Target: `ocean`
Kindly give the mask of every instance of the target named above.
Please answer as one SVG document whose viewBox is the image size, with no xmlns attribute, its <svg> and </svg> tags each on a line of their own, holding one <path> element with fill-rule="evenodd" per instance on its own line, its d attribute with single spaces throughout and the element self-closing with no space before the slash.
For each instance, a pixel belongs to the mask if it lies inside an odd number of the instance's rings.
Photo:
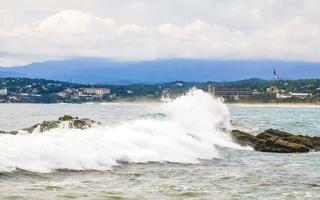
<svg viewBox="0 0 320 200">
<path fill-rule="evenodd" d="M 194 90 L 178 99 L 164 99 L 162 103 L 115 103 L 83 104 L 0 104 L 0 130 L 9 131 L 27 127 L 45 120 L 53 120 L 65 114 L 93 119 L 103 123 L 99 126 L 85 130 L 64 129 L 60 128 L 43 133 L 12 135 L 0 135 L 0 199 L 224 199 L 244 200 L 257 199 L 320 199 L 320 153 L 292 154 L 278 154 L 257 152 L 248 147 L 242 147 L 234 143 L 225 130 L 238 129 L 255 133 L 271 128 L 287 131 L 291 133 L 320 136 L 320 107 L 314 106 L 226 105 L 221 101 L 200 90 Z"/>
</svg>

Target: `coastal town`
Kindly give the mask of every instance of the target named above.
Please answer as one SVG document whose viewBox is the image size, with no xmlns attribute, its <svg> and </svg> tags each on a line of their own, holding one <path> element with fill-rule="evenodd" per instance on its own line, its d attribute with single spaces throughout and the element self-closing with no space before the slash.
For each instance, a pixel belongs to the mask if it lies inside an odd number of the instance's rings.
<svg viewBox="0 0 320 200">
<path fill-rule="evenodd" d="M 291 80 L 287 81 L 283 80 L 269 80 L 252 79 L 240 81 L 219 83 L 217 82 L 183 82 L 179 81 L 167 83 L 149 84 L 115 85 L 85 85 L 74 83 L 55 81 L 40 79 L 16 78 L 0 78 L 0 103 L 74 103 L 114 101 L 128 101 L 151 100 L 156 101 L 160 99 L 164 96 L 175 97 L 180 95 L 195 87 L 208 92 L 215 96 L 224 98 L 226 102 L 235 103 L 239 102 L 258 103 L 275 103 L 279 102 L 296 103 L 320 103 L 320 80 L 316 79 L 312 80 Z"/>
</svg>

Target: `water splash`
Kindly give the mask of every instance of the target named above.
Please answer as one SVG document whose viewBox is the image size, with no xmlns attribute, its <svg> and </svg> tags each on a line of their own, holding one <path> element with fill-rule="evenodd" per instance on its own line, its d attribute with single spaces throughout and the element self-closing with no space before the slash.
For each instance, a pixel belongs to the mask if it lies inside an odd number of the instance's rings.
<svg viewBox="0 0 320 200">
<path fill-rule="evenodd" d="M 49 172 L 59 169 L 86 170 L 110 170 L 114 166 L 119 164 L 119 161 L 139 163 L 144 162 L 167 162 L 190 163 L 199 163 L 199 159 L 210 159 L 219 157 L 218 151 L 215 149 L 215 145 L 223 146 L 233 148 L 241 148 L 232 142 L 228 135 L 220 131 L 220 129 L 230 129 L 230 115 L 227 107 L 223 102 L 200 90 L 193 89 L 187 94 L 172 100 L 167 100 L 158 107 L 159 112 L 128 121 L 112 127 L 108 126 L 103 126 L 85 130 L 57 129 L 41 134 L 19 135 L 0 135 L 0 171 L 14 171 L 17 169 L 39 172 Z"/>
</svg>

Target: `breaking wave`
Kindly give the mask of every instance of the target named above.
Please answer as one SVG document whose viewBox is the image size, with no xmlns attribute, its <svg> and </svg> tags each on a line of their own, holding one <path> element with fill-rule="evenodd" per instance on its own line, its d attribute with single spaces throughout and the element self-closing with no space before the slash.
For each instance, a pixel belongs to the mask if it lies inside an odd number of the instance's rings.
<svg viewBox="0 0 320 200">
<path fill-rule="evenodd" d="M 230 129 L 230 115 L 227 107 L 223 102 L 200 90 L 195 89 L 184 95 L 173 100 L 167 99 L 157 108 L 160 112 L 148 114 L 139 118 L 121 123 L 113 126 L 101 126 L 85 130 L 59 129 L 52 130 L 45 133 L 37 133 L 26 135 L 0 135 L 0 171 L 5 172 L 14 171 L 18 169 L 44 173 L 53 171 L 59 169 L 82 170 L 110 170 L 114 166 L 122 162 L 133 162 L 133 163 L 156 162 L 198 163 L 200 159 L 210 159 L 219 157 L 218 151 L 216 150 L 215 145 L 223 146 L 231 148 L 241 148 L 237 144 L 233 143 L 227 134 L 223 133 L 222 129 Z"/>
</svg>

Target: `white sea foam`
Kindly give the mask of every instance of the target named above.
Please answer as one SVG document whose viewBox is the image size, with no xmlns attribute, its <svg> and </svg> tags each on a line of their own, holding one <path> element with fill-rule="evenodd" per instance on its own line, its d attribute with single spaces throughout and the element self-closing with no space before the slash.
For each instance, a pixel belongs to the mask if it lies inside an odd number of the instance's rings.
<svg viewBox="0 0 320 200">
<path fill-rule="evenodd" d="M 27 135 L 0 135 L 0 171 L 13 171 L 17 169 L 39 172 L 50 172 L 57 169 L 88 170 L 108 170 L 120 163 L 117 161 L 133 162 L 137 163 L 154 161 L 161 162 L 198 163 L 200 159 L 211 159 L 220 156 L 214 145 L 236 148 L 241 148 L 232 142 L 230 138 L 219 130 L 223 128 L 230 129 L 230 115 L 226 106 L 220 101 L 214 98 L 210 95 L 200 90 L 192 90 L 187 94 L 174 100 L 168 100 L 158 108 L 160 115 L 151 115 L 151 117 L 143 117 L 125 122 L 114 126 L 103 126 L 85 130 L 57 129 L 44 133 L 39 133 Z"/>
</svg>

